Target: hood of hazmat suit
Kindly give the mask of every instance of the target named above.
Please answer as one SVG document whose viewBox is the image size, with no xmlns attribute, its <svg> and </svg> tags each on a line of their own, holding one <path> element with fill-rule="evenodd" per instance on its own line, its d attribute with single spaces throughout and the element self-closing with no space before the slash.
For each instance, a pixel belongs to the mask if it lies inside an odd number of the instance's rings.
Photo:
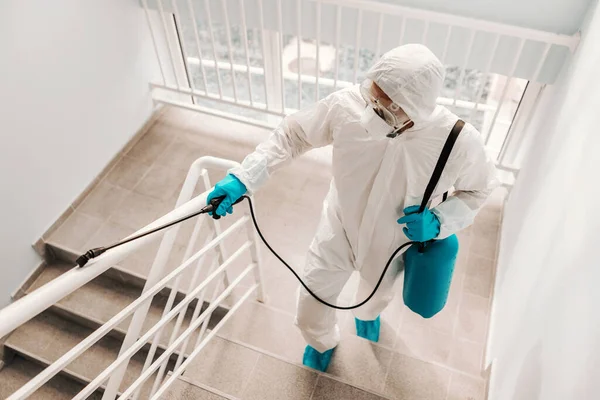
<svg viewBox="0 0 600 400">
<path fill-rule="evenodd" d="M 312 148 L 333 145 L 333 177 L 328 195 L 325 200 L 320 224 L 307 256 L 305 283 L 324 300 L 334 302 L 352 272 L 358 270 L 362 279 L 356 299 L 362 301 L 375 285 L 390 254 L 399 246 L 408 241 L 397 221 L 405 207 L 419 205 L 430 177 L 446 140 L 458 117 L 442 106 L 436 104 L 444 79 L 444 67 L 432 52 L 422 45 L 405 45 L 389 51 L 368 71 L 367 77 L 374 81 L 414 121 L 414 126 L 394 138 L 370 136 L 360 123 L 361 114 L 366 106 L 357 86 L 335 92 L 317 103 L 285 118 L 268 140 L 257 147 L 256 151 L 245 158 L 240 167 L 229 171 L 240 179 L 251 193 L 259 189 L 273 172 Z M 467 122 L 459 136 L 432 198 L 439 196 L 453 187 L 455 191 L 446 201 L 432 209 L 442 224 L 438 238 L 445 238 L 470 225 L 478 211 L 498 183 L 494 163 L 486 153 L 479 132 Z M 320 352 L 334 347 L 339 339 L 339 333 L 332 310 L 315 301 L 303 290 L 299 296 L 297 323 L 308 343 Z M 393 296 L 393 275 L 383 281 L 374 298 L 354 313 L 360 320 L 374 320 Z"/>
</svg>

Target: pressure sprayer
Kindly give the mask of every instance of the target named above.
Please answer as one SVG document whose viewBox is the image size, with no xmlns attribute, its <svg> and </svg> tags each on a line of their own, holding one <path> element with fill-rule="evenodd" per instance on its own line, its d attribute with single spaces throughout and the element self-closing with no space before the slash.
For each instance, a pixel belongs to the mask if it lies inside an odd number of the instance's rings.
<svg viewBox="0 0 600 400">
<path fill-rule="evenodd" d="M 263 235 L 257 222 L 251 198 L 243 195 L 234 205 L 244 200 L 248 200 L 252 220 L 259 237 L 272 254 L 288 268 L 300 283 L 315 300 L 329 307 L 340 310 L 351 310 L 360 307 L 369 301 L 377 291 L 389 267 L 399 253 L 407 247 L 412 246 L 403 254 L 405 267 L 403 299 L 406 306 L 423 317 L 430 318 L 443 309 L 447 300 L 459 247 L 456 235 L 452 235 L 444 239 L 425 242 L 419 242 L 409 241 L 398 247 L 390 256 L 375 287 L 368 297 L 359 303 L 351 306 L 340 306 L 329 303 L 320 298 L 311 290 L 294 270 L 270 245 Z M 172 226 L 202 214 L 210 214 L 215 220 L 220 218 L 215 211 L 226 196 L 214 198 L 204 207 L 200 211 L 149 231 L 124 240 L 107 247 L 96 248 L 88 251 L 76 260 L 77 266 L 82 267 L 90 260 L 111 249 Z M 438 183 L 456 140 L 465 124 L 462 120 L 458 120 L 450 132 L 425 191 L 418 213 L 423 213 Z M 442 198 L 444 202 L 447 197 L 447 191 Z"/>
<path fill-rule="evenodd" d="M 377 291 L 389 267 L 398 253 L 408 246 L 418 242 L 408 242 L 403 244 L 394 251 L 387 262 L 377 283 L 371 294 L 367 298 L 356 305 L 348 306 L 338 306 L 325 301 L 317 296 L 306 284 L 294 270 L 270 245 L 263 235 L 258 225 L 253 206 L 252 199 L 248 196 L 243 196 L 233 204 L 238 204 L 244 200 L 248 200 L 252 220 L 255 228 L 261 240 L 269 250 L 283 265 L 287 267 L 309 294 L 319 302 L 329 307 L 340 310 L 351 310 L 360 307 L 369 301 Z M 94 248 L 77 258 L 76 263 L 79 268 L 83 267 L 91 260 L 112 249 L 173 226 L 197 216 L 204 214 L 210 214 L 215 220 L 222 218 L 214 212 L 226 196 L 224 196 L 214 198 L 204 207 L 199 211 L 148 231 L 132 237 L 123 240 L 105 247 Z"/>
</svg>

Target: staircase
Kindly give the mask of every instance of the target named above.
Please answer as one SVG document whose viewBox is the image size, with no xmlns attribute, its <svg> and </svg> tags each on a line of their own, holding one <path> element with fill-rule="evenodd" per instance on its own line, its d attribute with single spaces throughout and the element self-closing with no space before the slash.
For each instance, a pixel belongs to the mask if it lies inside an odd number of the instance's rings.
<svg viewBox="0 0 600 400">
<path fill-rule="evenodd" d="M 443 312 L 431 320 L 421 320 L 405 308 L 401 301 L 401 284 L 395 302 L 383 313 L 381 341 L 376 345 L 355 336 L 351 313 L 338 314 L 344 337 L 335 353 L 328 373 L 318 373 L 301 365 L 301 358 L 305 343 L 293 323 L 296 283 L 292 275 L 263 249 L 263 269 L 266 282 L 267 301 L 263 304 L 249 299 L 190 365 L 165 397 L 169 399 L 332 399 L 374 400 L 379 399 L 484 400 L 486 377 L 481 368 L 493 281 L 502 198 L 501 193 L 491 201 L 472 228 L 460 233 L 461 253 L 448 304 Z M 114 166 L 52 231 L 43 237 L 46 263 L 34 281 L 21 292 L 26 295 L 70 269 L 77 254 L 92 247 L 120 239 L 172 209 L 189 165 L 197 158 L 208 154 L 239 161 L 252 149 L 262 133 L 250 130 L 247 143 L 226 136 L 236 127 L 219 121 L 211 123 L 206 116 L 169 108 L 139 141 L 117 160 Z M 125 307 L 139 297 L 154 255 L 153 249 L 144 249 L 82 287 L 13 332 L 4 342 L 4 366 L 0 371 L 0 398 L 5 398 Z M 303 266 L 304 254 L 318 223 L 322 198 L 328 190 L 331 168 L 317 162 L 319 154 L 311 158 L 303 158 L 273 178 L 264 190 L 256 196 L 257 216 L 263 232 L 277 250 L 299 271 Z M 48 399 L 70 399 L 116 358 L 129 323 L 129 318 L 72 363 L 31 398 Z M 130 362 L 122 389 L 138 377 L 149 349 L 146 345 Z M 153 299 L 144 332 L 161 317 L 168 293 L 166 289 Z M 191 231 L 192 223 L 185 223 L 180 232 L 170 266 L 180 263 L 184 244 Z M 220 307 L 214 312 L 208 326 L 209 330 L 228 313 L 227 307 Z M 339 299 L 344 303 L 352 302 L 353 280 Z M 242 243 L 244 235 L 235 235 L 227 244 L 232 251 Z M 166 347 L 173 321 L 162 335 L 159 352 Z M 140 398 L 147 399 L 153 379 L 148 379 Z M 232 266 L 231 279 L 247 264 L 240 262 Z M 190 323 L 193 304 L 188 309 L 183 327 Z M 213 183 L 223 172 L 209 171 Z M 176 301 L 181 301 L 187 290 L 183 285 Z M 229 300 L 231 304 L 241 294 L 235 291 Z M 102 398 L 102 387 L 91 398 Z M 223 219 L 225 225 L 231 224 L 236 218 Z M 248 126 L 240 125 L 236 128 L 248 130 Z"/>
</svg>

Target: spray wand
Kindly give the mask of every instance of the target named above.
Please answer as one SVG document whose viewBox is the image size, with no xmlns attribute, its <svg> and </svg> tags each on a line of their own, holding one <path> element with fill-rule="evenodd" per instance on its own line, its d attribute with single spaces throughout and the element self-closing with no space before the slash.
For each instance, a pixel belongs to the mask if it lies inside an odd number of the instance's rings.
<svg viewBox="0 0 600 400">
<path fill-rule="evenodd" d="M 406 247 L 418 243 L 411 241 L 407 242 L 398 247 L 392 254 L 388 260 L 377 283 L 369 296 L 364 300 L 357 304 L 350 306 L 340 306 L 332 304 L 318 297 L 305 283 L 296 272 L 270 245 L 263 235 L 258 225 L 254 211 L 252 200 L 249 196 L 243 196 L 233 203 L 233 205 L 237 204 L 244 200 L 248 200 L 251 215 L 254 226 L 261 240 L 273 255 L 283 264 L 287 267 L 300 283 L 315 300 L 331 308 L 342 310 L 351 310 L 360 307 L 366 303 L 374 296 L 380 285 L 389 267 L 398 254 Z M 210 213 L 213 219 L 217 220 L 221 218 L 215 211 L 226 196 L 212 198 L 207 205 L 197 212 L 153 229 L 113 244 L 109 246 L 96 248 L 89 250 L 84 254 L 77 258 L 76 263 L 79 268 L 85 266 L 90 260 L 95 258 L 107 251 L 154 233 L 165 229 L 185 221 L 199 215 Z"/>
</svg>

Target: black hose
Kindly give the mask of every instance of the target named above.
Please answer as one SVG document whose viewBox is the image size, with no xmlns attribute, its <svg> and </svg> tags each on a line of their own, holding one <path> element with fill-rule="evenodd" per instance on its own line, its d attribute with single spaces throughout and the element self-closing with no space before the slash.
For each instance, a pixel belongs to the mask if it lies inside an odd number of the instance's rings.
<svg viewBox="0 0 600 400">
<path fill-rule="evenodd" d="M 340 306 L 332 304 L 318 297 L 306 284 L 294 270 L 270 245 L 263 235 L 258 225 L 254 210 L 253 203 L 250 197 L 245 195 L 239 199 L 233 204 L 236 204 L 244 200 L 248 201 L 253 224 L 261 240 L 269 250 L 282 264 L 288 268 L 300 283 L 313 298 L 319 302 L 331 308 L 341 310 L 351 310 L 360 307 L 366 303 L 374 296 L 382 282 L 387 271 L 398 253 L 406 247 L 412 244 L 418 244 L 418 242 L 411 241 L 403 244 L 394 251 L 388 260 L 377 283 L 369 296 L 364 300 L 356 305 L 348 306 Z M 92 249 L 88 251 L 77 259 L 76 263 L 79 267 L 83 267 L 90 260 L 102 254 L 106 251 L 138 239 L 167 228 L 196 216 L 209 213 L 215 219 L 221 218 L 214 212 L 224 197 L 213 198 L 206 207 L 197 212 L 151 230 L 116 243 L 109 246 Z"/>
<path fill-rule="evenodd" d="M 313 298 L 319 302 L 331 308 L 339 310 L 350 310 L 358 308 L 365 304 L 374 296 L 382 282 L 389 267 L 399 252 L 406 247 L 412 244 L 416 244 L 419 242 L 408 242 L 403 244 L 394 251 L 388 260 L 376 285 L 371 293 L 366 299 L 359 303 L 351 306 L 340 306 L 332 304 L 322 299 L 313 292 L 287 262 L 280 257 L 274 249 L 270 245 L 264 237 L 258 225 L 251 198 L 247 196 L 243 196 L 249 203 L 252 220 L 255 228 L 261 240 L 273 255 L 283 264 L 288 268 L 300 283 Z"/>
</svg>

